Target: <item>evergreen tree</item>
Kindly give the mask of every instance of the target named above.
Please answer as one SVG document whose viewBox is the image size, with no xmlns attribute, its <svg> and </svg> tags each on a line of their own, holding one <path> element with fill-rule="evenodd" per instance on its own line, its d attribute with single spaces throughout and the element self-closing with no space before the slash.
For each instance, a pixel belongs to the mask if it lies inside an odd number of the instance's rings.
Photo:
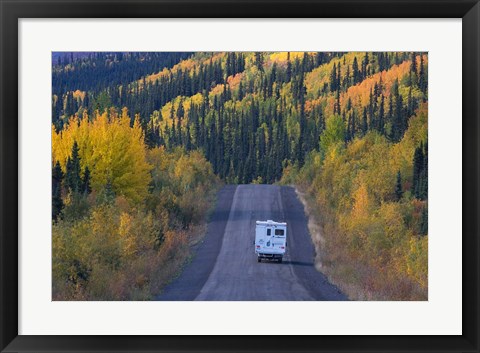
<svg viewBox="0 0 480 353">
<path fill-rule="evenodd" d="M 178 108 L 176 114 L 176 115 L 179 120 L 183 118 L 184 117 L 184 113 L 183 98 L 179 101 Z M 173 105 L 172 108 L 173 110 Z"/>
<path fill-rule="evenodd" d="M 188 123 L 187 125 L 186 132 L 185 143 L 185 147 L 187 151 L 190 151 L 192 149 L 191 138 L 190 127 Z"/>
<path fill-rule="evenodd" d="M 341 68 L 340 63 L 337 68 L 338 69 L 336 81 L 336 86 L 337 90 L 340 90 L 341 88 Z"/>
<path fill-rule="evenodd" d="M 385 103 L 384 105 L 385 98 L 383 94 L 381 95 L 381 99 L 378 117 L 378 131 L 382 134 L 384 134 L 385 130 L 385 107 L 384 109 Z"/>
<path fill-rule="evenodd" d="M 423 168 L 422 173 L 422 182 L 421 195 L 420 195 L 423 200 L 427 200 L 428 198 L 428 142 L 426 142 L 424 148 Z"/>
<path fill-rule="evenodd" d="M 399 201 L 400 201 L 403 195 L 403 191 L 401 175 L 400 171 L 398 171 L 397 174 L 396 184 L 395 188 L 395 192 L 396 200 Z"/>
<path fill-rule="evenodd" d="M 60 165 L 59 161 L 57 161 L 52 171 L 52 220 L 57 221 L 59 215 L 64 207 L 62 196 L 62 181 L 64 176 Z"/>
<path fill-rule="evenodd" d="M 169 149 L 172 147 L 171 142 L 171 132 L 168 124 L 169 123 L 165 124 L 165 129 L 163 135 L 163 139 L 165 142 L 165 147 Z"/>
<path fill-rule="evenodd" d="M 290 82 L 291 81 L 292 73 L 292 65 L 290 59 L 290 52 L 288 52 L 287 57 L 287 61 L 286 78 L 286 82 Z"/>
<path fill-rule="evenodd" d="M 367 111 L 366 107 L 365 106 L 363 110 L 362 127 L 362 135 L 366 135 L 366 134 L 368 130 L 368 126 Z"/>
<path fill-rule="evenodd" d="M 258 52 L 255 52 L 255 64 L 257 67 L 259 71 L 263 72 L 263 58 L 262 53 Z"/>
<path fill-rule="evenodd" d="M 428 205 L 424 205 L 426 206 L 422 209 L 421 219 L 420 230 L 420 234 L 423 235 L 428 235 Z"/>
<path fill-rule="evenodd" d="M 369 99 L 368 106 L 369 124 L 371 129 L 377 129 L 378 131 L 378 126 L 376 122 L 375 123 L 375 118 L 374 114 L 376 103 L 376 99 L 374 99 L 373 93 L 373 89 L 370 89 Z M 374 103 L 375 100 L 375 105 Z"/>
<path fill-rule="evenodd" d="M 385 67 L 385 62 L 384 53 L 382 52 L 374 53 L 377 57 L 377 60 L 379 68 L 379 72 L 380 72 L 384 71 Z"/>
<path fill-rule="evenodd" d="M 334 65 L 330 75 L 330 91 L 333 92 L 337 90 L 337 72 L 336 65 L 334 62 Z"/>
<path fill-rule="evenodd" d="M 400 63 L 400 59 L 397 51 L 396 53 L 395 51 L 394 56 L 394 63 L 395 65 L 399 65 Z"/>
<path fill-rule="evenodd" d="M 325 53 L 321 52 L 317 52 L 315 55 L 315 65 L 318 66 L 322 65 L 324 62 Z"/>
<path fill-rule="evenodd" d="M 353 139 L 355 137 L 356 129 L 356 118 L 355 111 L 352 111 L 351 116 L 351 138 Z"/>
<path fill-rule="evenodd" d="M 369 57 L 367 52 L 362 62 L 362 77 L 363 79 L 367 77 L 368 75 L 367 69 L 369 64 Z"/>
<path fill-rule="evenodd" d="M 407 100 L 407 116 L 409 117 L 413 115 L 414 111 L 414 104 L 412 94 L 412 86 L 410 86 Z"/>
<path fill-rule="evenodd" d="M 78 145 L 75 140 L 72 147 L 71 157 L 68 158 L 67 163 L 66 170 L 66 174 L 65 178 L 68 189 L 75 193 L 80 192 L 82 184 L 81 175 L 80 160 L 79 153 L 79 149 Z"/>
<path fill-rule="evenodd" d="M 343 121 L 347 120 L 347 128 L 345 134 L 345 142 L 347 143 L 353 139 L 353 135 L 351 126 L 352 124 L 351 117 L 350 113 L 347 119 L 345 116 L 345 112 L 344 110 L 342 117 Z"/>
<path fill-rule="evenodd" d="M 184 116 L 180 116 L 178 113 L 178 110 L 180 110 L 180 107 L 177 111 L 177 125 L 176 132 L 177 134 L 175 139 L 175 143 L 178 145 L 182 145 L 183 141 L 182 130 L 182 117 Z M 181 103 L 180 105 L 182 105 Z"/>
<path fill-rule="evenodd" d="M 394 97 L 395 105 L 393 110 L 392 125 L 391 134 L 391 138 L 394 142 L 398 142 L 402 138 L 405 131 L 407 127 L 406 115 L 403 108 L 403 101 L 402 97 L 399 93 L 399 85 L 397 79 L 392 86 L 392 94 L 390 94 Z"/>
<path fill-rule="evenodd" d="M 92 190 L 90 185 L 91 179 L 90 171 L 87 165 L 85 168 L 83 180 L 82 185 L 82 190 L 85 195 L 90 194 Z"/>
<path fill-rule="evenodd" d="M 413 52 L 411 54 L 411 72 L 415 75 L 417 75 L 417 67 L 416 54 L 417 53 Z"/>
<path fill-rule="evenodd" d="M 425 96 L 427 93 L 427 89 L 428 85 L 427 81 L 426 74 L 424 66 L 423 56 L 421 53 L 420 58 L 420 65 L 419 76 L 419 80 L 418 84 L 420 89 L 424 95 L 424 101 L 426 101 L 426 97 Z"/>
<path fill-rule="evenodd" d="M 66 96 L 65 101 L 64 115 L 68 118 L 72 116 L 76 113 L 73 95 L 72 92 L 67 92 Z"/>
<path fill-rule="evenodd" d="M 174 147 L 177 146 L 177 139 L 176 126 L 175 117 L 173 117 L 171 130 L 170 128 L 170 131 L 169 129 L 170 135 L 169 139 L 170 147 Z"/>
<path fill-rule="evenodd" d="M 239 85 L 238 92 L 238 100 L 241 101 L 243 99 L 244 95 L 244 90 L 242 81 L 241 80 Z"/>
<path fill-rule="evenodd" d="M 354 60 L 352 66 L 353 84 L 355 85 L 360 82 L 360 74 L 359 69 L 358 62 L 356 57 L 354 57 Z"/>
<path fill-rule="evenodd" d="M 419 199 L 423 199 L 424 173 L 424 168 L 425 164 L 424 160 L 423 147 L 421 144 L 420 146 L 416 148 L 414 153 L 413 168 L 413 182 L 412 186 L 415 197 Z"/>
<path fill-rule="evenodd" d="M 343 80 L 343 87 L 346 91 L 350 85 L 350 68 L 351 67 L 347 66 L 345 76 Z"/>
<path fill-rule="evenodd" d="M 396 121 L 396 130 L 397 128 L 395 141 L 399 141 L 403 136 L 403 135 L 407 128 L 407 123 L 403 107 L 403 102 L 402 95 L 398 94 L 395 101 L 396 103 L 395 111 Z"/>
<path fill-rule="evenodd" d="M 334 114 L 340 115 L 341 114 L 340 97 L 340 93 L 341 92 L 337 91 L 335 99 L 334 108 Z"/>
</svg>

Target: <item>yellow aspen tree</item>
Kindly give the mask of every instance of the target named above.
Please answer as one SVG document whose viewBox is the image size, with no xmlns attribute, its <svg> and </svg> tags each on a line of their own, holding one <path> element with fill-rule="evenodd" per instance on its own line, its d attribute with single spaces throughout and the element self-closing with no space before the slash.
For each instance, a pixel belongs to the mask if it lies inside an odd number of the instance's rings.
<svg viewBox="0 0 480 353">
<path fill-rule="evenodd" d="M 63 131 L 57 133 L 52 125 L 52 159 L 54 163 L 57 159 L 65 172 L 67 160 L 70 156 L 74 140 L 78 143 L 80 149 L 81 167 L 83 171 L 87 165 L 90 170 L 92 179 L 91 184 L 93 189 L 98 191 L 110 183 L 114 192 L 118 195 L 122 195 L 131 201 L 140 202 L 146 197 L 151 178 L 150 173 L 151 168 L 146 159 L 146 146 L 144 142 L 144 135 L 137 116 L 132 127 L 130 124 L 130 118 L 125 107 L 120 117 L 114 110 L 100 114 L 96 112 L 95 118 L 91 122 L 85 112 L 81 120 L 76 117 L 71 118 Z"/>
</svg>

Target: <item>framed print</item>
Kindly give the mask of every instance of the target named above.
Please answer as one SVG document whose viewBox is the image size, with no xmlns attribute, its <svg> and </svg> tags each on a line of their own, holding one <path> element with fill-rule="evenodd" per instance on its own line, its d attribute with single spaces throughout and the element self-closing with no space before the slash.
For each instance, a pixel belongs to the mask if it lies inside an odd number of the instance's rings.
<svg viewBox="0 0 480 353">
<path fill-rule="evenodd" d="M 1 77 L 1 352 L 52 351 L 292 351 L 478 352 L 478 288 L 479 14 L 479 1 L 305 1 L 209 1 L 153 2 L 115 1 L 2 2 Z"/>
</svg>

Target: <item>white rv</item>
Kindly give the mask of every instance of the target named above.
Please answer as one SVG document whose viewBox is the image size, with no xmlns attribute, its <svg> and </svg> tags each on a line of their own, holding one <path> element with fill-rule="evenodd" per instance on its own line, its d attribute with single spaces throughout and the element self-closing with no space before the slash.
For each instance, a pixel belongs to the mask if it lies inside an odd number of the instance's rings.
<svg viewBox="0 0 480 353">
<path fill-rule="evenodd" d="M 275 222 L 271 220 L 265 221 L 256 221 L 255 240 L 255 253 L 257 254 L 258 262 L 261 262 L 261 258 L 275 259 L 279 262 L 281 262 L 286 251 L 287 241 L 286 242 L 287 230 L 287 223 L 281 222 Z"/>
</svg>

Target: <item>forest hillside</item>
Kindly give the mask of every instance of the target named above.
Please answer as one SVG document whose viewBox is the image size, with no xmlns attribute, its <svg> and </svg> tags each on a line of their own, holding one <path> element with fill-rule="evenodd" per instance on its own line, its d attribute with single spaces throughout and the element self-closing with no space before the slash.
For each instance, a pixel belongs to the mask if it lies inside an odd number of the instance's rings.
<svg viewBox="0 0 480 353">
<path fill-rule="evenodd" d="M 428 295 L 428 133 L 428 55 L 420 52 L 278 52 L 144 53 L 55 53 L 52 64 L 52 149 L 53 291 L 55 299 L 149 299 L 162 288 L 188 258 L 190 245 L 199 239 L 217 190 L 221 183 L 279 183 L 295 185 L 304 199 L 315 227 L 310 230 L 317 248 L 317 267 L 354 300 L 426 300 Z"/>
</svg>

